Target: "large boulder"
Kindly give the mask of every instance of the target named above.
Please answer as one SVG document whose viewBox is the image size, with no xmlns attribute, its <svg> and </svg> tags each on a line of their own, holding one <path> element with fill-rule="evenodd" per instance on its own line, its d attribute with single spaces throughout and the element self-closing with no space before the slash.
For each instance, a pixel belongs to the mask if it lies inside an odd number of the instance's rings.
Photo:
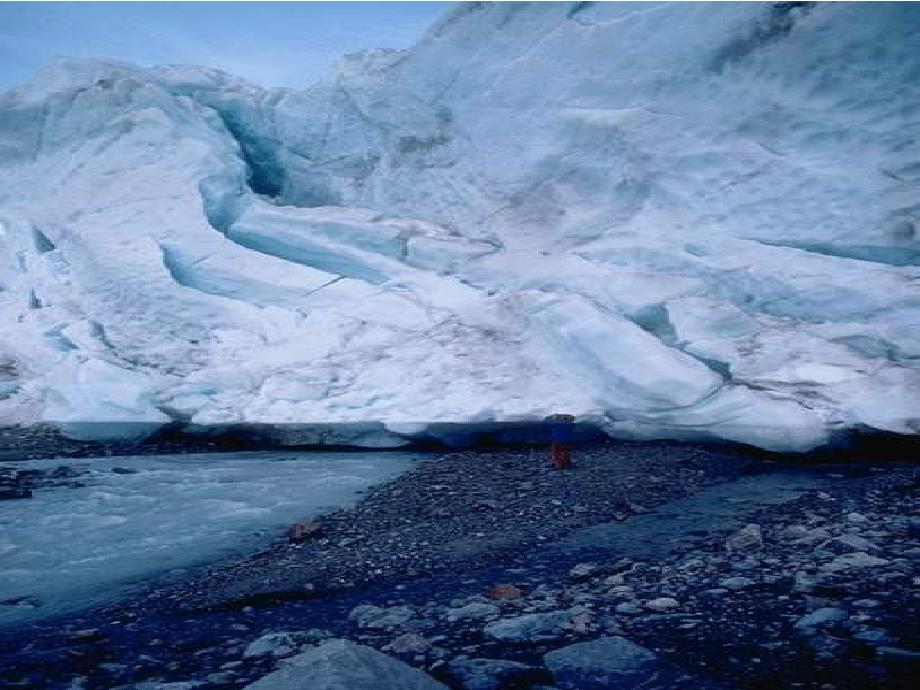
<svg viewBox="0 0 920 690">
<path fill-rule="evenodd" d="M 454 660 L 448 666 L 448 672 L 452 680 L 456 681 L 463 690 L 498 690 L 508 687 L 518 687 L 523 683 L 539 680 L 540 670 L 519 662 L 497 659 L 475 658 Z"/>
<path fill-rule="evenodd" d="M 587 642 L 574 644 L 555 650 L 544 655 L 544 663 L 554 677 L 556 685 L 564 690 L 626 690 L 651 687 L 648 682 L 653 679 L 662 687 L 684 675 L 674 667 L 661 660 L 656 654 L 619 636 L 610 636 Z"/>
<path fill-rule="evenodd" d="M 481 602 L 473 602 L 461 607 L 451 608 L 446 612 L 446 618 L 448 622 L 454 622 L 468 620 L 487 618 L 500 612 L 500 610 L 498 606 Z"/>
<path fill-rule="evenodd" d="M 379 607 L 372 605 L 358 605 L 349 614 L 348 619 L 356 623 L 359 628 L 378 629 L 392 628 L 400 625 L 411 619 L 414 615 L 413 609 L 407 606 Z"/>
<path fill-rule="evenodd" d="M 573 611 L 563 610 L 543 613 L 533 613 L 499 620 L 487 625 L 484 629 L 485 636 L 493 640 L 508 642 L 527 642 L 557 639 L 564 636 L 572 627 Z"/>
<path fill-rule="evenodd" d="M 279 657 L 287 656 L 297 651 L 300 645 L 332 636 L 331 634 L 322 630 L 312 629 L 307 631 L 284 631 L 269 633 L 258 638 L 248 645 L 243 654 L 244 658 L 250 658 L 268 655 Z"/>
<path fill-rule="evenodd" d="M 813 633 L 819 628 L 847 620 L 848 616 L 844 610 L 836 607 L 823 607 L 799 618 L 794 625 L 795 630 L 804 633 Z"/>
<path fill-rule="evenodd" d="M 447 690 L 447 686 L 436 681 L 423 672 L 367 646 L 360 645 L 344 639 L 333 639 L 317 647 L 291 658 L 284 667 L 246 686 L 245 690 Z"/>
</svg>

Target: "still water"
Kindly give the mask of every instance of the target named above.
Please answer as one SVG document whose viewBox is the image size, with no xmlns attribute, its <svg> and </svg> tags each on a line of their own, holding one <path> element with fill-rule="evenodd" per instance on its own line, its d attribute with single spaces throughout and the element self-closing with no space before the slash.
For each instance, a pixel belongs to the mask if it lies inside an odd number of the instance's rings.
<svg viewBox="0 0 920 690">
<path fill-rule="evenodd" d="M 406 472 L 422 454 L 404 452 L 253 452 L 245 453 L 111 457 L 66 461 L 71 467 L 86 467 L 90 473 L 77 479 L 86 486 L 37 489 L 31 499 L 0 501 L 0 616 L 0 626 L 33 620 L 113 600 L 156 578 L 180 578 L 189 567 L 253 551 L 273 541 L 294 521 L 305 519 L 355 501 L 362 490 Z M 59 459 L 8 464 L 20 468 L 54 468 L 65 462 Z M 112 468 L 127 468 L 132 474 L 115 473 Z"/>
</svg>

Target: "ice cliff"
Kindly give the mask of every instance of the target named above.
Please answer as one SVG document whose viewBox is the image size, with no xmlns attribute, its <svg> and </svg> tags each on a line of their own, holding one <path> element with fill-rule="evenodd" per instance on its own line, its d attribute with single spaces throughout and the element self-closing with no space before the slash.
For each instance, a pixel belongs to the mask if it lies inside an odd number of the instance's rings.
<svg viewBox="0 0 920 690">
<path fill-rule="evenodd" d="M 57 422 L 77 434 L 83 422 L 112 422 L 93 433 L 118 433 L 119 423 L 374 423 L 352 441 L 387 446 L 438 423 L 536 420 L 551 412 L 570 412 L 625 437 L 725 438 L 783 451 L 820 446 L 837 430 L 864 428 L 908 434 L 920 428 L 920 6 L 894 3 L 583 3 L 475 3 L 456 6 L 408 52 L 376 50 L 345 57 L 334 75 L 306 90 L 266 90 L 215 70 L 175 66 L 144 68 L 103 60 L 57 59 L 26 84 L 0 95 L 0 423 Z"/>
</svg>

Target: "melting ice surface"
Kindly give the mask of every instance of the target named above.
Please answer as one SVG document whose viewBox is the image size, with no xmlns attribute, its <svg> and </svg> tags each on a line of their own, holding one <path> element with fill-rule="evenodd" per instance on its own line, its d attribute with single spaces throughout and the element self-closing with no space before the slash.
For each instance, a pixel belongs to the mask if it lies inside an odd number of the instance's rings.
<svg viewBox="0 0 920 690">
<path fill-rule="evenodd" d="M 733 440 L 777 451 L 804 451 L 824 444 L 844 428 L 915 434 L 920 384 L 920 78 L 920 3 L 511 3 L 458 3 L 416 46 L 405 52 L 374 50 L 349 55 L 329 77 L 303 91 L 264 89 L 217 70 L 176 65 L 146 68 L 100 59 L 58 59 L 25 84 L 0 97 L 0 423 L 63 422 L 69 432 L 110 434 L 120 424 L 336 424 L 339 443 L 372 447 L 403 445 L 406 436 L 435 434 L 439 424 L 536 421 L 565 410 L 617 436 Z"/>
<path fill-rule="evenodd" d="M 41 618 L 110 600 L 155 577 L 181 576 L 184 568 L 246 552 L 269 542 L 287 525 L 353 501 L 361 490 L 404 472 L 419 455 L 410 453 L 318 453 L 260 452 L 252 453 L 118 457 L 81 461 L 92 470 L 83 487 L 38 489 L 32 499 L 0 502 L 0 601 L 24 599 L 20 604 L 0 605 L 0 625 Z M 61 460 L 42 460 L 20 465 L 31 468 L 57 467 Z M 138 470 L 135 474 L 112 473 L 113 466 Z"/>
</svg>

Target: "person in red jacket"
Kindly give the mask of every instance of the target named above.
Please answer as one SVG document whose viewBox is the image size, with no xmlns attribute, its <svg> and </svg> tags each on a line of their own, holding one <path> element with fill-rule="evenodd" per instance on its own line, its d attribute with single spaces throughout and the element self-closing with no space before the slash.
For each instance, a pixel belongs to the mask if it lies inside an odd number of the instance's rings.
<svg viewBox="0 0 920 690">
<path fill-rule="evenodd" d="M 567 414 L 556 414 L 548 416 L 545 420 L 550 425 L 550 458 L 553 465 L 556 469 L 568 469 L 572 467 L 571 457 L 568 445 L 571 440 L 574 428 L 575 417 Z"/>
</svg>

